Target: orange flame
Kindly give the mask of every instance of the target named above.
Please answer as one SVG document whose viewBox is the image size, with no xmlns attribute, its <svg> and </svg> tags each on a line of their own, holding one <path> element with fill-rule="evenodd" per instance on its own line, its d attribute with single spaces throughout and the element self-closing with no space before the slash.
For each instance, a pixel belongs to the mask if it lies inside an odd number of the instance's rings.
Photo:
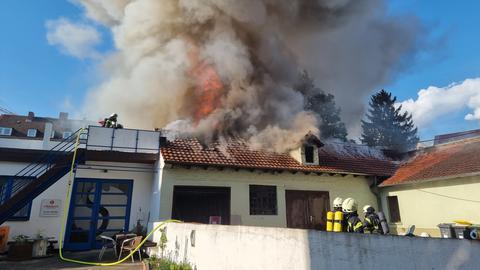
<svg viewBox="0 0 480 270">
<path fill-rule="evenodd" d="M 197 123 L 202 119 L 206 118 L 209 115 L 217 108 L 219 107 L 224 86 L 220 79 L 220 77 L 215 69 L 212 65 L 205 64 L 201 64 L 195 69 L 193 73 L 197 81 L 197 85 L 195 90 L 195 94 L 197 102 L 198 102 L 194 113 L 194 122 Z"/>
<path fill-rule="evenodd" d="M 193 117 L 194 124 L 198 124 L 200 120 L 204 119 L 207 117 L 221 105 L 221 99 L 223 92 L 224 86 L 218 73 L 212 64 L 209 64 L 199 60 L 199 53 L 198 48 L 193 43 L 188 54 L 193 67 L 191 74 L 194 77 L 196 86 L 194 92 L 196 102 L 194 110 Z"/>
</svg>

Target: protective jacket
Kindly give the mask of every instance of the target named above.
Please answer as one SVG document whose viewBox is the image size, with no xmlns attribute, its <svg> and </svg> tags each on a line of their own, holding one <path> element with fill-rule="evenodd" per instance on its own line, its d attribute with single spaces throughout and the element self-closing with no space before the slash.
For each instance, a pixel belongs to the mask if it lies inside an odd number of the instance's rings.
<svg viewBox="0 0 480 270">
<path fill-rule="evenodd" d="M 363 224 L 365 231 L 372 233 L 374 233 L 383 234 L 383 230 L 381 228 L 380 220 L 378 215 L 375 213 L 368 213 L 365 215 L 365 219 L 363 223 Z"/>
<path fill-rule="evenodd" d="M 346 231 L 348 232 L 363 233 L 364 231 L 363 224 L 359 217 L 357 213 L 351 213 L 347 216 L 346 221 Z"/>
</svg>

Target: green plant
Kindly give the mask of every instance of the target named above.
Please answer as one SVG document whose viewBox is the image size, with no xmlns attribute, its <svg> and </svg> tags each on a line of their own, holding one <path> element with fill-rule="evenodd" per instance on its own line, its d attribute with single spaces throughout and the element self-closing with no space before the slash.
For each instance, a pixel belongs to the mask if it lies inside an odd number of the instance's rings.
<svg viewBox="0 0 480 270">
<path fill-rule="evenodd" d="M 159 270 L 192 270 L 194 269 L 190 264 L 185 262 L 181 263 L 177 263 L 169 259 L 162 259 L 155 256 L 151 256 L 149 259 L 143 260 L 150 265 L 150 269 Z"/>
<path fill-rule="evenodd" d="M 159 246 L 161 250 L 162 254 L 162 258 L 163 257 L 164 251 L 166 247 L 166 244 L 168 240 L 166 234 L 166 228 L 161 228 L 160 230 L 161 234 Z"/>
<path fill-rule="evenodd" d="M 20 235 L 15 236 L 13 239 L 14 239 L 16 243 L 23 243 L 28 241 L 29 237 L 30 236 L 20 234 Z"/>
</svg>

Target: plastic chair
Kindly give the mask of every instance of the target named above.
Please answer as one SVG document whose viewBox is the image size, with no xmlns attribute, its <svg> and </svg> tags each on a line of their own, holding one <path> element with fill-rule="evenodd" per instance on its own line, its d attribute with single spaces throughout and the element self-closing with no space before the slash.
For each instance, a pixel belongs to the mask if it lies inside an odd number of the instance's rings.
<svg viewBox="0 0 480 270">
<path fill-rule="evenodd" d="M 100 262 L 107 248 L 113 248 L 115 256 L 116 258 L 117 256 L 116 242 L 113 238 L 106 236 L 102 235 L 98 236 L 103 240 L 102 248 L 99 255 L 98 259 Z"/>
<path fill-rule="evenodd" d="M 142 236 L 136 236 L 136 237 L 125 239 L 122 243 L 118 260 L 122 259 L 121 258 L 121 256 L 124 250 L 130 252 L 131 252 L 139 246 L 142 240 Z M 139 257 L 140 261 L 142 260 L 141 253 L 140 249 L 137 250 Z M 134 260 L 133 255 L 131 256 L 132 262 L 134 262 Z"/>
</svg>

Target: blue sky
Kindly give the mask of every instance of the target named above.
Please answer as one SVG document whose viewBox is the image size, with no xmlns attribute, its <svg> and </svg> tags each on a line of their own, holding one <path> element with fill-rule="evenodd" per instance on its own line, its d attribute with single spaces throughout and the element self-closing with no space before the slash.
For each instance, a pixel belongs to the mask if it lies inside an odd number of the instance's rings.
<svg viewBox="0 0 480 270">
<path fill-rule="evenodd" d="M 89 58 L 80 59 L 71 57 L 60 51 L 57 47 L 50 45 L 46 38 L 46 22 L 62 17 L 81 22 L 85 20 L 79 7 L 67 1 L 3 0 L 0 4 L 0 32 L 3 38 L 0 44 L 0 106 L 20 114 L 32 111 L 44 116 L 57 116 L 59 111 L 73 111 L 82 101 L 87 90 L 98 82 L 96 67 L 93 60 Z M 480 18 L 477 13 L 480 8 L 480 2 L 472 0 L 455 5 L 448 1 L 392 0 L 387 3 L 390 14 L 412 14 L 419 17 L 427 30 L 423 45 L 414 62 L 405 70 L 397 74 L 384 88 L 394 93 L 400 101 L 411 99 L 416 100 L 418 90 L 431 86 L 444 87 L 456 82 L 460 83 L 468 78 L 480 78 L 480 36 L 477 29 L 480 25 Z M 478 128 L 480 122 L 463 120 L 472 109 L 465 106 L 460 106 L 455 110 L 441 114 L 435 120 L 422 125 L 420 131 L 421 139 L 428 139 L 436 134 Z M 103 41 L 95 48 L 101 52 L 109 51 L 111 47 L 111 38 L 109 32 L 97 24 Z"/>
</svg>

